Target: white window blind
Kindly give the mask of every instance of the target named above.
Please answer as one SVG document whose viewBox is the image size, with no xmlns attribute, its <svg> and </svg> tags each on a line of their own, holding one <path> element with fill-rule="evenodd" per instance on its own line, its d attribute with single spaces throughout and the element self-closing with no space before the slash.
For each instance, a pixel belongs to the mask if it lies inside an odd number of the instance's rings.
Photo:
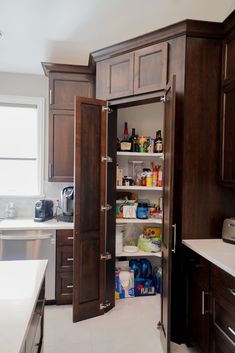
<svg viewBox="0 0 235 353">
<path fill-rule="evenodd" d="M 38 98 L 16 97 L 0 97 L 0 195 L 29 196 L 34 196 L 42 194 L 43 160 L 42 162 L 43 150 L 43 99 Z"/>
</svg>

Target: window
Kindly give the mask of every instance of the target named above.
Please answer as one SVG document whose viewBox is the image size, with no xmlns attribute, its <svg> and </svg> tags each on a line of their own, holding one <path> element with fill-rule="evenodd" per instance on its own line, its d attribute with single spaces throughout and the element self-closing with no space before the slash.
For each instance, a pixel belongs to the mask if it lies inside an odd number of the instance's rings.
<svg viewBox="0 0 235 353">
<path fill-rule="evenodd" d="M 44 98 L 24 97 L 14 97 L 0 96 L 0 195 L 8 196 L 12 195 L 17 196 L 39 196 L 42 192 L 43 170 L 43 124 L 44 102 Z"/>
</svg>

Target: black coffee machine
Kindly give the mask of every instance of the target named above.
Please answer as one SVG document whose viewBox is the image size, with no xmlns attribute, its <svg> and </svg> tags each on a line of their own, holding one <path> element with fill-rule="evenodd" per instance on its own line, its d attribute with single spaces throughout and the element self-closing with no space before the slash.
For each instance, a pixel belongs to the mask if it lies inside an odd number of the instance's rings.
<svg viewBox="0 0 235 353">
<path fill-rule="evenodd" d="M 59 215 L 59 220 L 67 222 L 73 222 L 73 218 L 74 202 L 74 188 L 73 186 L 69 186 L 64 188 L 63 189 L 61 192 L 61 198 L 60 203 L 61 201 L 61 207 L 62 213 L 63 214 Z"/>
</svg>

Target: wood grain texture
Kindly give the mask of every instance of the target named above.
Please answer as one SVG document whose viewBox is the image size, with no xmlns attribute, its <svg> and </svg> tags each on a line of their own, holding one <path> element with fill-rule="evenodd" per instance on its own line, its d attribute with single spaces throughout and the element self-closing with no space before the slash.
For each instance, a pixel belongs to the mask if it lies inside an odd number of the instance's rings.
<svg viewBox="0 0 235 353">
<path fill-rule="evenodd" d="M 105 165 L 101 163 L 101 156 L 106 154 L 106 115 L 101 106 L 106 106 L 106 102 L 97 100 L 76 97 L 76 117 L 75 180 L 75 219 L 74 242 L 74 279 L 73 302 L 73 319 L 75 322 L 102 314 L 104 312 L 100 308 L 100 304 L 104 302 L 105 280 L 104 272 L 105 268 L 104 262 L 100 260 L 100 256 L 105 250 L 105 214 L 101 209 L 101 205 L 105 205 L 105 189 L 106 169 Z"/>
<path fill-rule="evenodd" d="M 49 181 L 73 181 L 74 167 L 74 115 L 73 111 L 70 112 L 62 110 L 51 110 L 49 117 Z"/>
<path fill-rule="evenodd" d="M 65 73 L 85 74 L 91 74 L 91 75 L 95 73 L 94 67 L 91 62 L 88 66 L 84 65 L 78 65 L 62 64 L 46 62 L 41 62 L 45 75 L 48 76 L 52 73 L 56 72 Z"/>
</svg>

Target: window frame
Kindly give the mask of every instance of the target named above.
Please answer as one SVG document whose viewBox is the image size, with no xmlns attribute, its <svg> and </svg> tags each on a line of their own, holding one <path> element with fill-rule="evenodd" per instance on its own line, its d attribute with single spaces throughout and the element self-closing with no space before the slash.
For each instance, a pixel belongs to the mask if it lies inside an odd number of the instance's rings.
<svg viewBox="0 0 235 353">
<path fill-rule="evenodd" d="M 38 197 L 43 196 L 44 188 L 44 166 L 45 144 L 44 138 L 45 110 L 45 98 L 41 97 L 19 96 L 4 95 L 0 95 L 0 104 L 18 105 L 16 104 L 23 105 L 33 105 L 37 107 L 37 138 L 38 136 L 37 143 L 37 171 L 38 183 L 37 188 L 39 193 L 34 195 L 6 194 L 0 194 L 0 197 L 9 198 L 26 198 Z"/>
</svg>

